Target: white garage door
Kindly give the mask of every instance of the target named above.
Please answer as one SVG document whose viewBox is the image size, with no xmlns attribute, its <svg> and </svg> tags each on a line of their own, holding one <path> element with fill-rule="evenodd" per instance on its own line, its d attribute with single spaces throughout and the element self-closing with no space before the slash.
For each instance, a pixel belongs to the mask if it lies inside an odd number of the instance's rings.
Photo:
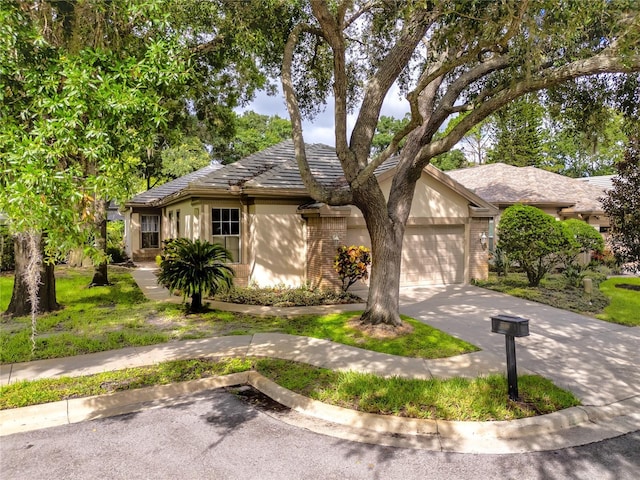
<svg viewBox="0 0 640 480">
<path fill-rule="evenodd" d="M 455 284 L 464 282 L 464 225 L 450 226 L 407 227 L 404 240 L 401 279 L 401 285 Z M 366 228 L 348 229 L 347 240 L 348 245 L 361 245 L 370 246 L 369 236 Z"/>
</svg>

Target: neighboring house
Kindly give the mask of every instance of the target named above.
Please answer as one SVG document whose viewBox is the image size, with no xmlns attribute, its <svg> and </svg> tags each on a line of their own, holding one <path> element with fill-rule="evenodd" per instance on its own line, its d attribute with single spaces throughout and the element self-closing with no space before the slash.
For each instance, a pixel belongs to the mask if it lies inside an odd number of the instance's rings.
<svg viewBox="0 0 640 480">
<path fill-rule="evenodd" d="M 151 260 L 161 252 L 162 241 L 174 237 L 198 238 L 220 243 L 230 250 L 235 261 L 236 284 L 285 285 L 295 286 L 308 283 L 314 286 L 337 287 L 340 283 L 332 267 L 337 245 L 345 244 L 371 245 L 361 212 L 354 206 L 332 207 L 315 201 L 309 196 L 298 171 L 292 141 L 286 141 L 229 165 L 208 167 L 134 197 L 125 204 L 127 252 L 134 261 Z M 427 166 L 418 182 L 405 237 L 401 280 L 403 285 L 464 283 L 487 276 L 487 251 L 479 239 L 488 232 L 489 220 L 497 213 L 497 209 L 449 178 L 435 167 Z M 312 172 L 327 186 L 345 186 L 343 173 L 334 148 L 313 143 L 305 148 Z M 395 166 L 392 159 L 383 164 L 376 172 L 383 191 L 388 195 Z"/>
<path fill-rule="evenodd" d="M 448 171 L 449 176 L 485 200 L 499 208 L 500 214 L 508 207 L 515 204 L 521 204 L 535 206 L 560 220 L 571 218 L 582 219 L 604 234 L 609 231 L 609 219 L 604 213 L 599 199 L 604 195 L 606 182 L 602 185 L 564 176 L 534 167 L 519 167 L 498 163 L 481 165 L 470 168 Z M 490 228 L 489 244 L 492 250 L 495 238 L 493 221 Z M 499 216 L 495 218 L 496 225 L 499 220 Z"/>
<path fill-rule="evenodd" d="M 601 176 L 583 177 L 576 179 L 598 187 L 605 191 L 612 189 L 613 185 L 612 180 L 616 175 L 605 175 Z"/>
</svg>

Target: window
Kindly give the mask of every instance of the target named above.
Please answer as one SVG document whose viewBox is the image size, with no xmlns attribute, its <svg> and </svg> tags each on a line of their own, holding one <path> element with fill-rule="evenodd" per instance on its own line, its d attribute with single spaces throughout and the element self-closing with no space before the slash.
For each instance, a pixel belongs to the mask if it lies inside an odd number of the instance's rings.
<svg viewBox="0 0 640 480">
<path fill-rule="evenodd" d="M 213 242 L 218 243 L 230 251 L 234 262 L 240 262 L 240 213 L 239 209 L 231 208 L 214 208 L 212 211 L 212 228 Z"/>
<path fill-rule="evenodd" d="M 173 211 L 169 211 L 168 214 L 168 220 L 169 230 L 168 235 L 171 239 L 175 237 L 175 232 L 173 220 Z"/>
<path fill-rule="evenodd" d="M 180 238 L 180 210 L 177 210 L 176 213 L 176 237 Z"/>
<path fill-rule="evenodd" d="M 159 215 L 141 215 L 141 248 L 159 248 Z"/>
</svg>

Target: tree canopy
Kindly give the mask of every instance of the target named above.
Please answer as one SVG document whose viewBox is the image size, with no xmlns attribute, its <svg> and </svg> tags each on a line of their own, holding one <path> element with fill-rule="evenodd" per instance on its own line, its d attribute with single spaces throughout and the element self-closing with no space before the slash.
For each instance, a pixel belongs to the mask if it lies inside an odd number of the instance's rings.
<svg viewBox="0 0 640 480">
<path fill-rule="evenodd" d="M 615 256 L 620 263 L 627 263 L 629 267 L 640 272 L 640 141 L 638 136 L 633 136 L 626 150 L 624 161 L 619 163 L 617 167 L 618 174 L 612 178 L 613 188 L 602 198 L 603 208 L 611 221 L 611 243 Z"/>
<path fill-rule="evenodd" d="M 423 169 L 435 156 L 447 152 L 484 119 L 522 96 L 580 77 L 608 72 L 634 72 L 639 70 L 640 15 L 631 0 L 582 2 L 547 0 L 460 1 L 438 0 L 424 2 L 350 1 L 327 2 L 312 0 L 302 2 L 300 20 L 294 24 L 285 46 L 282 73 L 283 90 L 292 122 L 294 142 L 300 171 L 308 190 L 315 199 L 330 205 L 354 204 L 364 216 L 372 240 L 372 269 L 368 301 L 363 322 L 399 324 L 398 297 L 402 243 L 415 187 Z M 325 185 L 313 175 L 306 161 L 302 115 L 315 112 L 332 88 L 334 102 L 335 144 L 346 182 L 338 187 Z M 371 159 L 372 143 L 384 99 L 394 84 L 399 84 L 406 94 L 411 119 L 381 153 Z M 388 199 L 373 174 L 377 167 L 398 152 L 398 161 Z M 467 115 L 444 136 L 436 136 L 446 122 L 463 111 Z M 350 111 L 356 113 L 352 130 L 346 124 Z"/>
</svg>

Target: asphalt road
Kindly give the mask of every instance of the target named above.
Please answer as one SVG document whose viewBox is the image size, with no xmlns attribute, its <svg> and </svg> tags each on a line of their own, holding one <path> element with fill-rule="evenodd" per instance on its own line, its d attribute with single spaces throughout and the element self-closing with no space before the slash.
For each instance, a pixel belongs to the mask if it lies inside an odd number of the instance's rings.
<svg viewBox="0 0 640 480">
<path fill-rule="evenodd" d="M 261 480 L 278 479 L 502 479 L 558 479 L 637 480 L 640 470 L 640 431 L 596 444 L 550 452 L 510 455 L 479 455 L 444 453 L 386 447 L 352 442 L 318 434 L 282 422 L 278 417 L 289 413 L 270 410 L 224 390 L 214 390 L 184 398 L 179 404 L 106 419 L 18 434 L 0 438 L 0 476 L 3 480 L 70 479 L 257 479 Z"/>
</svg>

